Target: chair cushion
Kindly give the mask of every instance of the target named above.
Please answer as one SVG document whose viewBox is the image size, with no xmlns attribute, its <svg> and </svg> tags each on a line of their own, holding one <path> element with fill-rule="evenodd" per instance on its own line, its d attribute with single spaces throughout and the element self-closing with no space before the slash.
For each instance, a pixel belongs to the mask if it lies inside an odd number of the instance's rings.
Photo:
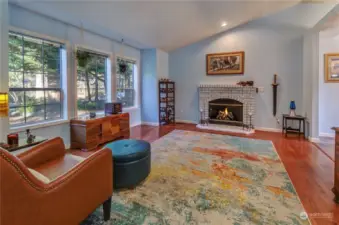
<svg viewBox="0 0 339 225">
<path fill-rule="evenodd" d="M 149 143 L 145 141 L 139 140 L 130 139 L 126 140 L 121 140 L 115 141 L 106 145 L 105 148 L 107 148 L 111 149 L 113 157 L 113 161 L 116 162 L 129 162 L 138 160 L 150 155 L 150 151 L 151 147 Z"/>
<path fill-rule="evenodd" d="M 47 178 L 47 177 L 35 170 L 28 168 L 28 169 L 32 174 L 34 176 L 39 180 L 46 184 L 51 182 L 51 180 Z"/>
<path fill-rule="evenodd" d="M 65 155 L 54 160 L 46 162 L 47 163 L 42 164 L 37 167 L 33 169 L 40 173 L 52 181 L 56 180 L 59 177 L 65 174 L 85 159 L 85 158 L 71 154 L 72 153 L 66 153 Z"/>
</svg>

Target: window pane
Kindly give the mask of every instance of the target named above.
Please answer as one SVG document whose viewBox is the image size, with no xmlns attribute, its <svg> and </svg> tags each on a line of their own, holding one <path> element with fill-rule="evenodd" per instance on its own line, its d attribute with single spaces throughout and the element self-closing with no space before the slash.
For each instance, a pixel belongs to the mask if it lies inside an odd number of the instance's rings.
<svg viewBox="0 0 339 225">
<path fill-rule="evenodd" d="M 55 73 L 53 74 L 59 73 L 60 60 L 56 59 L 44 59 L 44 73 Z"/>
<path fill-rule="evenodd" d="M 42 63 L 41 58 L 40 58 L 33 56 L 26 56 L 25 54 L 24 59 L 24 68 L 25 72 L 38 73 L 42 73 Z"/>
<path fill-rule="evenodd" d="M 45 92 L 46 100 L 46 104 L 56 103 L 60 103 L 60 91 L 47 91 Z"/>
<path fill-rule="evenodd" d="M 29 106 L 40 105 L 44 104 L 44 91 L 27 91 L 26 94 L 25 98 L 26 100 L 26 106 Z"/>
<path fill-rule="evenodd" d="M 14 88 L 22 88 L 23 86 L 23 72 L 9 72 L 9 87 Z"/>
<path fill-rule="evenodd" d="M 59 59 L 60 53 L 60 47 L 45 43 L 43 47 L 43 50 L 44 58 L 53 59 Z"/>
<path fill-rule="evenodd" d="M 25 73 L 24 76 L 24 84 L 25 88 L 43 88 L 43 74 L 31 73 Z"/>
<path fill-rule="evenodd" d="M 23 124 L 25 122 L 24 111 L 24 107 L 20 107 L 16 108 L 10 108 L 9 112 L 10 118 L 10 124 L 13 125 Z"/>
<path fill-rule="evenodd" d="M 61 90 L 49 90 L 46 88 L 61 88 L 60 64 L 61 58 L 60 49 L 63 47 L 60 44 L 18 34 L 10 33 L 8 42 L 9 46 L 9 94 L 11 125 L 31 123 L 48 119 L 61 118 Z M 34 90 L 34 88 L 38 88 L 43 90 Z"/>
<path fill-rule="evenodd" d="M 77 86 L 78 102 L 77 100 L 78 115 L 82 115 L 87 113 L 91 111 L 99 112 L 104 110 L 104 105 L 106 101 L 106 67 L 105 65 L 106 61 L 106 57 L 83 51 L 79 51 L 82 53 L 78 55 L 78 71 Z"/>
<path fill-rule="evenodd" d="M 134 106 L 135 91 L 134 88 L 134 68 L 135 64 L 133 62 L 119 58 L 118 57 L 117 64 L 118 62 L 117 71 L 117 82 L 116 80 L 117 88 L 117 97 L 118 101 L 122 102 L 124 108 L 125 107 L 129 107 Z M 127 67 L 124 73 L 121 73 L 121 71 L 119 67 L 119 64 L 123 64 Z"/>
<path fill-rule="evenodd" d="M 45 78 L 44 87 L 47 88 L 59 88 L 61 87 L 61 83 L 60 74 L 44 74 L 44 80 Z"/>
<path fill-rule="evenodd" d="M 27 106 L 26 109 L 26 122 L 28 123 L 37 122 L 45 120 L 45 116 L 44 105 L 39 105 L 41 106 Z"/>
<path fill-rule="evenodd" d="M 41 58 L 42 56 L 42 40 L 37 39 L 28 37 L 24 37 L 24 54 L 27 56 L 34 56 L 38 58 Z"/>
<path fill-rule="evenodd" d="M 11 107 L 20 106 L 24 106 L 24 92 L 22 91 L 10 91 L 9 94 L 9 106 Z"/>
<path fill-rule="evenodd" d="M 9 52 L 19 54 L 17 55 L 22 55 L 22 37 L 14 35 L 9 35 Z"/>
<path fill-rule="evenodd" d="M 22 71 L 23 69 L 23 56 L 19 54 L 9 53 L 9 71 Z"/>
<path fill-rule="evenodd" d="M 55 104 L 51 105 L 46 105 L 46 118 L 47 120 L 56 119 L 60 119 L 61 117 L 61 104 Z"/>
</svg>

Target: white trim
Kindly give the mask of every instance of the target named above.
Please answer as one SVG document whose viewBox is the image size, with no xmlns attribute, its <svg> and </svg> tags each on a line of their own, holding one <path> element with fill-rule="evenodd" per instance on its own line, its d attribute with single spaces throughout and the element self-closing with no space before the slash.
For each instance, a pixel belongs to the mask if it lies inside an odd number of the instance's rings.
<svg viewBox="0 0 339 225">
<path fill-rule="evenodd" d="M 9 26 L 9 32 L 12 32 L 24 35 L 38 38 L 43 39 L 47 41 L 57 42 L 63 44 L 67 46 L 70 46 L 70 42 L 67 40 L 61 39 L 44 34 L 39 33 L 32 31 L 20 28 L 12 26 Z"/>
<path fill-rule="evenodd" d="M 282 132 L 282 130 L 278 128 L 271 128 L 259 127 L 255 127 L 255 130 L 263 131 L 272 132 Z"/>
<path fill-rule="evenodd" d="M 195 121 L 187 120 L 184 120 L 176 119 L 176 122 L 179 123 L 195 124 L 199 124 Z"/>
<path fill-rule="evenodd" d="M 159 123 L 155 122 L 141 122 L 141 125 L 156 126 L 159 126 Z"/>
<path fill-rule="evenodd" d="M 322 137 L 327 137 L 334 138 L 335 137 L 335 133 L 320 133 L 319 136 Z"/>
<path fill-rule="evenodd" d="M 255 133 L 255 131 L 254 129 L 246 130 L 241 128 L 243 127 L 233 126 L 222 125 L 210 124 L 206 125 L 198 124 L 196 127 L 200 129 L 212 130 L 219 131 L 228 132 L 232 133 L 245 134 L 247 135 Z"/>
<path fill-rule="evenodd" d="M 35 123 L 33 124 L 20 126 L 16 127 L 12 127 L 10 128 L 10 132 L 21 132 L 27 130 L 25 129 L 30 129 L 32 130 L 47 127 L 60 125 L 65 124 L 70 122 L 70 120 L 64 119 L 60 119 L 62 120 L 48 121 L 40 123 Z"/>
<path fill-rule="evenodd" d="M 320 143 L 320 139 L 317 137 L 310 137 L 312 136 L 308 137 L 309 141 L 315 143 Z"/>
</svg>

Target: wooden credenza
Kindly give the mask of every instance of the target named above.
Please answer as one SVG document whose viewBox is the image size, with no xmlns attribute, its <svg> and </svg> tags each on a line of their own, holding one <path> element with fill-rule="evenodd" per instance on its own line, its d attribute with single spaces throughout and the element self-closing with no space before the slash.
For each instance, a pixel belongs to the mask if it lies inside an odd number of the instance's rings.
<svg viewBox="0 0 339 225">
<path fill-rule="evenodd" d="M 79 149 L 87 151 L 95 150 L 98 146 L 103 144 L 114 140 L 120 138 L 129 138 L 130 132 L 129 113 L 122 113 L 120 114 L 103 116 L 99 116 L 92 119 L 88 117 L 80 117 L 70 120 L 71 138 L 71 149 Z"/>
<path fill-rule="evenodd" d="M 338 205 L 339 203 L 339 127 L 335 128 L 332 129 L 335 130 L 336 134 L 335 135 L 335 164 L 334 181 L 334 187 L 332 190 L 335 196 L 334 200 Z"/>
</svg>

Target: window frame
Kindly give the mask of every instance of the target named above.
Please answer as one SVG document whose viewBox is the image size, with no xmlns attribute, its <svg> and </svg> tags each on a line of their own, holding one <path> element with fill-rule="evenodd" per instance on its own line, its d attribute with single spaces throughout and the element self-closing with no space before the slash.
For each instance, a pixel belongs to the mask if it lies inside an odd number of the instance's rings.
<svg viewBox="0 0 339 225">
<path fill-rule="evenodd" d="M 69 46 L 69 42 L 64 40 L 31 31 L 29 31 L 16 27 L 10 26 L 8 31 L 8 35 L 12 34 L 35 39 L 39 39 L 43 41 L 49 42 L 53 42 L 61 45 L 62 49 L 59 54 L 60 58 L 59 60 L 60 62 L 60 88 L 24 88 L 26 87 L 18 88 L 14 87 L 14 88 L 9 87 L 9 91 L 13 90 L 16 91 L 24 91 L 26 92 L 31 90 L 34 91 L 51 91 L 55 90 L 60 91 L 60 118 L 52 119 L 45 119 L 40 121 L 32 122 L 27 122 L 13 125 L 9 122 L 10 131 L 14 131 L 19 132 L 26 129 L 44 127 L 50 124 L 61 124 L 68 120 L 67 105 L 67 99 L 65 98 L 65 94 L 67 86 L 67 82 L 65 78 L 67 74 L 67 60 L 68 62 L 67 51 Z M 44 107 L 46 107 L 46 102 L 43 103 Z M 9 50 L 8 52 L 8 58 L 9 56 Z M 8 74 L 12 71 L 8 71 Z M 7 84 L 9 85 L 9 80 Z M 22 72 L 24 73 L 24 69 Z"/>
<path fill-rule="evenodd" d="M 78 60 L 76 56 L 76 51 L 81 50 L 86 51 L 91 53 L 101 55 L 106 57 L 105 64 L 106 68 L 106 72 L 105 76 L 106 80 L 106 102 L 110 102 L 113 98 L 112 99 L 112 94 L 113 92 L 111 87 L 113 87 L 112 82 L 113 81 L 112 76 L 112 62 L 113 56 L 111 52 L 108 52 L 103 50 L 90 47 L 86 45 L 82 45 L 76 44 L 74 47 L 73 53 L 74 57 L 72 57 L 74 60 L 74 76 L 74 86 L 73 86 L 75 91 L 74 98 L 74 113 L 75 117 L 84 116 L 84 115 L 79 115 L 78 113 L 77 100 L 78 95 L 77 82 L 78 73 L 77 68 L 78 64 Z M 102 112 L 96 113 L 98 115 L 104 115 L 104 109 Z"/>
<path fill-rule="evenodd" d="M 133 106 L 123 107 L 123 110 L 130 111 L 128 110 L 139 108 L 139 89 L 140 91 L 139 84 L 139 63 L 137 59 L 131 57 L 123 56 L 117 54 L 114 61 L 114 75 L 115 73 L 114 82 L 114 92 L 115 100 L 118 101 L 117 98 L 117 93 L 118 89 L 116 81 L 117 81 L 117 75 L 118 77 L 117 68 L 118 64 L 117 63 L 119 58 L 124 60 L 129 61 L 134 63 L 133 85 L 134 93 L 134 102 Z"/>
</svg>

